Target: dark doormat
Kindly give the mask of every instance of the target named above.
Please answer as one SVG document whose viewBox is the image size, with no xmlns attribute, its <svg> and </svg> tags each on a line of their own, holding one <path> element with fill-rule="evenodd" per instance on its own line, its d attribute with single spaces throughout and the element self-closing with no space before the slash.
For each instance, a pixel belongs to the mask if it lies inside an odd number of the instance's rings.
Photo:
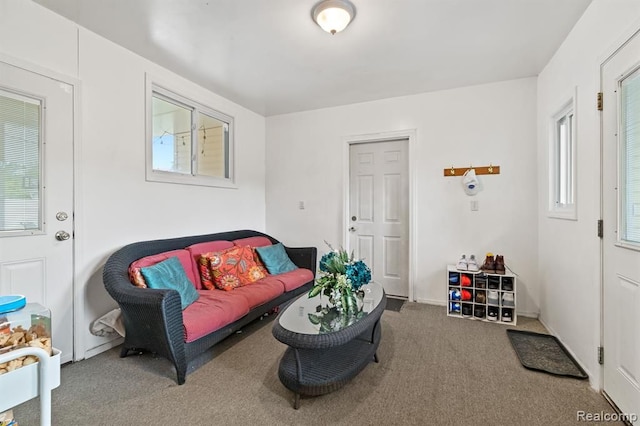
<svg viewBox="0 0 640 426">
<path fill-rule="evenodd" d="M 588 379 L 587 375 L 556 337 L 551 335 L 518 330 L 508 329 L 507 334 L 512 345 L 522 365 L 526 368 L 543 372 L 554 375 L 572 377 L 580 379 Z"/>
<path fill-rule="evenodd" d="M 387 298 L 387 303 L 385 309 L 386 310 L 394 311 L 399 313 L 406 301 L 406 300 L 402 299 L 398 299 L 390 297 Z"/>
</svg>

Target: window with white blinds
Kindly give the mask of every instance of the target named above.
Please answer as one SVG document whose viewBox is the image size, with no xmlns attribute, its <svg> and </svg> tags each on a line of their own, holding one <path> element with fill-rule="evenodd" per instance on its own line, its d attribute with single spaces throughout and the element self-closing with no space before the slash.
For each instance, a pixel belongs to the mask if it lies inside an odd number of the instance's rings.
<svg viewBox="0 0 640 426">
<path fill-rule="evenodd" d="M 640 68 L 620 82 L 620 107 L 621 163 L 621 207 L 620 211 L 621 217 L 621 231 L 620 236 L 623 241 L 635 244 L 640 244 Z"/>
<path fill-rule="evenodd" d="M 8 91 L 0 90 L 0 235 L 17 231 L 32 231 L 42 229 L 41 204 L 42 197 L 41 182 L 41 101 Z"/>
</svg>

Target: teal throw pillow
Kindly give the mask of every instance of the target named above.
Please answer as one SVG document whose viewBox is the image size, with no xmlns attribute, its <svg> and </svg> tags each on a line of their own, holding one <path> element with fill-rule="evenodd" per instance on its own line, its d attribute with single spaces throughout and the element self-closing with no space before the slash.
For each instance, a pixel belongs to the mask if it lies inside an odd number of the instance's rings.
<svg viewBox="0 0 640 426">
<path fill-rule="evenodd" d="M 278 274 L 288 272 L 299 268 L 290 260 L 290 259 L 286 253 L 284 246 L 280 243 L 274 245 L 259 247 L 255 248 L 265 266 L 270 274 Z"/>
<path fill-rule="evenodd" d="M 183 310 L 198 299 L 199 295 L 187 276 L 182 265 L 177 257 L 173 256 L 152 266 L 140 268 L 140 271 L 143 276 L 148 287 L 154 289 L 170 289 L 175 290 L 180 294 L 181 304 Z"/>
</svg>

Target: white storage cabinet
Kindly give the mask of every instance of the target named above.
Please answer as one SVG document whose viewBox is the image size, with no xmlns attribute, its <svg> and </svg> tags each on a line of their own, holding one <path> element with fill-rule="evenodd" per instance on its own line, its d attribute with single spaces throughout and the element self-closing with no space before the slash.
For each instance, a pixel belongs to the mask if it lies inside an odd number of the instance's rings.
<svg viewBox="0 0 640 426">
<path fill-rule="evenodd" d="M 446 274 L 447 290 L 447 316 L 471 319 L 482 321 L 516 325 L 517 320 L 516 275 L 508 273 L 503 274 L 487 273 L 483 271 L 475 272 L 457 270 L 454 265 L 448 265 Z M 462 300 L 463 293 L 471 298 L 467 300 Z M 461 298 L 457 298 L 456 292 Z"/>
</svg>

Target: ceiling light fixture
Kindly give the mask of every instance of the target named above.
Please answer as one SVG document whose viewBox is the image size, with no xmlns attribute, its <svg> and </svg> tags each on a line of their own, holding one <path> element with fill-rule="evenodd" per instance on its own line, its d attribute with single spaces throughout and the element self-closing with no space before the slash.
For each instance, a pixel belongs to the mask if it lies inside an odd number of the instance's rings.
<svg viewBox="0 0 640 426">
<path fill-rule="evenodd" d="M 347 0 L 323 0 L 314 6 L 312 13 L 313 20 L 324 30 L 329 33 L 334 34 L 343 30 L 348 26 L 355 16 L 355 8 L 352 3 Z"/>
</svg>

